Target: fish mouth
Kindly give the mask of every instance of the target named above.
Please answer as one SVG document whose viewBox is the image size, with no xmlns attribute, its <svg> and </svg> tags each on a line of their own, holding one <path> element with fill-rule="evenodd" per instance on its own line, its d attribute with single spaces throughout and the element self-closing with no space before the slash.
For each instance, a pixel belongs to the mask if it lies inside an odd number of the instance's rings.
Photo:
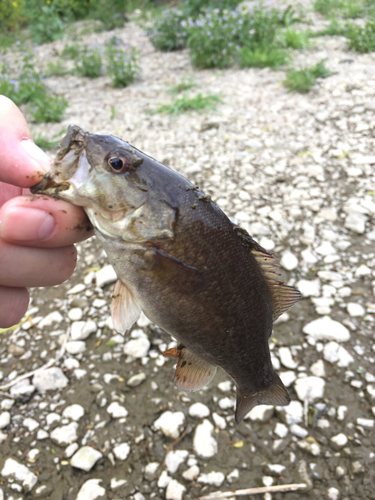
<svg viewBox="0 0 375 500">
<path fill-rule="evenodd" d="M 52 172 L 48 172 L 39 183 L 31 187 L 30 190 L 32 194 L 45 194 L 49 195 L 53 197 L 59 198 L 59 192 L 63 191 L 68 190 L 70 186 L 70 182 L 60 182 L 62 181 L 56 182 L 53 178 Z"/>
</svg>

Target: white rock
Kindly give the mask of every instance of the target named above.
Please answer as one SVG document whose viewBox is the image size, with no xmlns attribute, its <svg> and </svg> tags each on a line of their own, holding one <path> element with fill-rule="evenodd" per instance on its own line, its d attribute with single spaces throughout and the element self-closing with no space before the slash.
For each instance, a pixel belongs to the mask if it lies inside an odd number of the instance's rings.
<svg viewBox="0 0 375 500">
<path fill-rule="evenodd" d="M 49 436 L 48 432 L 42 429 L 39 429 L 37 433 L 37 440 L 43 440 L 48 438 Z"/>
<path fill-rule="evenodd" d="M 303 297 L 319 297 L 321 284 L 319 279 L 313 280 L 308 280 L 302 279 L 297 282 L 296 287 L 301 293 Z"/>
<path fill-rule="evenodd" d="M 113 417 L 111 418 L 122 418 L 127 416 L 128 412 L 125 407 L 121 406 L 117 401 L 111 403 L 108 407 L 106 411 Z"/>
<path fill-rule="evenodd" d="M 337 253 L 336 252 L 335 248 L 332 246 L 331 242 L 327 241 L 323 241 L 315 250 L 319 255 L 325 256 L 329 255 Z"/>
<path fill-rule="evenodd" d="M 143 383 L 146 379 L 146 374 L 143 372 L 141 372 L 131 377 L 127 380 L 127 385 L 130 387 L 137 387 Z"/>
<path fill-rule="evenodd" d="M 343 433 L 339 433 L 331 438 L 330 440 L 332 444 L 333 448 L 337 450 L 342 448 L 347 444 L 348 440 L 347 436 L 344 434 Z"/>
<path fill-rule="evenodd" d="M 160 430 L 166 436 L 174 439 L 178 438 L 184 424 L 185 420 L 185 415 L 181 412 L 176 412 L 166 411 L 160 415 L 160 416 L 153 424 L 153 428 L 156 430 Z"/>
<path fill-rule="evenodd" d="M 290 426 L 290 430 L 292 434 L 298 437 L 303 438 L 307 437 L 308 435 L 308 431 L 304 428 L 297 424 L 293 424 Z"/>
<path fill-rule="evenodd" d="M 15 460 L 11 458 L 7 458 L 1 471 L 1 475 L 6 478 L 13 478 L 17 481 L 22 482 L 23 486 L 26 491 L 31 491 L 37 482 L 38 480 L 37 476 L 30 471 L 27 467 L 19 463 Z"/>
<path fill-rule="evenodd" d="M 174 479 L 171 479 L 167 486 L 165 499 L 170 500 L 182 500 L 184 492 L 187 490 L 184 486 Z"/>
<path fill-rule="evenodd" d="M 285 420 L 288 425 L 297 424 L 303 422 L 303 408 L 302 404 L 298 401 L 293 400 L 288 406 L 284 407 L 277 407 L 278 412 Z"/>
<path fill-rule="evenodd" d="M 221 382 L 217 386 L 219 390 L 223 392 L 227 392 L 231 391 L 232 387 L 232 383 L 228 380 L 227 381 Z"/>
<path fill-rule="evenodd" d="M 327 343 L 324 347 L 323 352 L 323 356 L 325 360 L 340 367 L 346 367 L 354 361 L 354 359 L 349 352 L 345 350 L 345 348 L 341 346 L 336 342 L 331 342 Z"/>
<path fill-rule="evenodd" d="M 317 443 L 315 439 L 309 438 L 297 442 L 297 446 L 301 449 L 308 452 L 314 456 L 319 456 L 321 452 L 321 448 L 319 444 Z"/>
<path fill-rule="evenodd" d="M 27 456 L 27 457 L 32 460 L 34 460 L 40 452 L 40 450 L 36 448 L 31 449 L 28 453 Z"/>
<path fill-rule="evenodd" d="M 279 374 L 282 381 L 286 388 L 292 385 L 296 378 L 296 374 L 292 371 L 285 371 L 287 372 L 282 372 Z"/>
<path fill-rule="evenodd" d="M 96 272 L 96 286 L 102 288 L 107 285 L 117 281 L 117 275 L 114 269 L 111 265 L 107 265 L 103 267 L 103 268 Z"/>
<path fill-rule="evenodd" d="M 310 366 L 310 372 L 317 377 L 324 377 L 326 376 L 324 364 L 323 359 L 322 361 L 321 359 L 317 361 Z"/>
<path fill-rule="evenodd" d="M 347 216 L 345 220 L 344 227 L 354 232 L 359 234 L 363 234 L 365 232 L 365 228 L 367 219 L 366 216 L 358 213 L 352 213 Z"/>
<path fill-rule="evenodd" d="M 166 466 L 169 473 L 173 474 L 177 471 L 179 466 L 185 461 L 188 456 L 189 452 L 186 450 L 175 450 L 177 451 L 172 451 L 168 452 L 166 456 L 165 461 Z"/>
<path fill-rule="evenodd" d="M 72 341 L 76 341 L 83 340 L 87 339 L 91 334 L 97 332 L 97 326 L 94 320 L 88 320 L 86 321 L 73 321 L 71 328 L 71 337 Z"/>
<path fill-rule="evenodd" d="M 63 321 L 63 318 L 59 311 L 55 311 L 50 313 L 39 322 L 37 326 L 38 329 L 43 329 L 46 327 L 50 326 L 54 323 L 59 323 Z"/>
<path fill-rule="evenodd" d="M 298 378 L 295 382 L 294 387 L 296 391 L 298 398 L 302 401 L 306 401 L 310 403 L 314 402 L 322 398 L 324 394 L 325 382 L 322 378 L 314 376 L 307 376 L 309 377 Z"/>
<path fill-rule="evenodd" d="M 199 467 L 196 465 L 194 465 L 192 466 L 184 472 L 182 473 L 182 477 L 187 480 L 190 481 L 192 481 L 199 475 L 200 471 Z"/>
<path fill-rule="evenodd" d="M 224 418 L 215 412 L 212 415 L 212 416 L 215 426 L 221 429 L 225 429 L 227 425 L 226 422 L 225 418 Z"/>
<path fill-rule="evenodd" d="M 313 321 L 309 323 L 303 327 L 303 332 L 316 340 L 333 340 L 337 342 L 347 342 L 350 338 L 350 334 L 348 329 L 343 325 L 337 321 L 333 320 L 329 316 L 324 316 Z"/>
<path fill-rule="evenodd" d="M 63 389 L 68 385 L 69 381 L 60 368 L 56 367 L 52 367 L 47 369 L 39 371 L 34 375 L 33 380 L 33 384 L 39 392 L 44 392 L 48 390 L 52 390 Z"/>
<path fill-rule="evenodd" d="M 3 410 L 10 410 L 14 405 L 15 401 L 14 399 L 4 398 L 0 403 L 0 409 Z"/>
<path fill-rule="evenodd" d="M 297 367 L 299 363 L 293 359 L 290 348 L 288 347 L 280 347 L 278 353 L 281 364 L 287 368 L 293 369 L 297 368 Z"/>
<path fill-rule="evenodd" d="M 372 428 L 374 427 L 375 421 L 372 419 L 359 418 L 361 417 L 357 418 L 357 424 L 363 427 Z"/>
<path fill-rule="evenodd" d="M 239 477 L 239 470 L 237 469 L 235 469 L 229 473 L 226 477 L 226 479 L 230 484 L 236 481 Z"/>
<path fill-rule="evenodd" d="M 235 401 L 234 397 L 227 397 L 220 399 L 218 402 L 219 407 L 224 410 L 232 408 L 236 407 L 235 406 Z"/>
<path fill-rule="evenodd" d="M 73 405 L 68 406 L 63 410 L 62 415 L 65 419 L 66 418 L 70 419 L 74 421 L 78 421 L 81 419 L 85 412 L 84 407 L 79 404 L 71 404 Z"/>
<path fill-rule="evenodd" d="M 71 466 L 83 470 L 87 472 L 90 471 L 97 461 L 103 456 L 102 453 L 95 449 L 90 446 L 83 446 L 74 454 L 70 461 Z"/>
<path fill-rule="evenodd" d="M 23 427 L 27 428 L 29 432 L 31 432 L 37 428 L 38 428 L 40 424 L 35 419 L 28 417 L 24 419 L 22 424 L 23 426 Z"/>
<path fill-rule="evenodd" d="M 197 481 L 204 484 L 209 484 L 218 487 L 222 486 L 221 485 L 224 481 L 225 477 L 223 473 L 221 472 L 211 472 L 207 474 L 202 474 L 199 476 Z"/>
<path fill-rule="evenodd" d="M 9 425 L 11 421 L 11 414 L 7 411 L 0 413 L 0 429 L 3 429 Z"/>
<path fill-rule="evenodd" d="M 298 267 L 298 260 L 294 254 L 288 250 L 282 254 L 280 261 L 281 266 L 285 269 L 290 271 Z"/>
<path fill-rule="evenodd" d="M 281 438 L 283 438 L 287 436 L 288 432 L 288 427 L 283 424 L 279 422 L 275 425 L 274 433 Z"/>
<path fill-rule="evenodd" d="M 30 384 L 30 380 L 29 379 L 25 379 L 16 384 L 10 388 L 10 394 L 16 398 L 30 395 L 36 390 L 35 386 Z"/>
<path fill-rule="evenodd" d="M 372 273 L 372 269 L 367 266 L 368 265 L 362 264 L 356 269 L 355 274 L 356 277 L 370 276 Z"/>
<path fill-rule="evenodd" d="M 352 302 L 348 302 L 346 307 L 347 307 L 348 314 L 353 317 L 363 317 L 365 314 L 365 310 L 363 306 L 357 303 Z"/>
<path fill-rule="evenodd" d="M 104 498 L 106 494 L 106 490 L 100 485 L 101 479 L 89 479 L 81 487 L 75 500 L 95 500 L 99 498 Z"/>
<path fill-rule="evenodd" d="M 160 463 L 156 462 L 151 462 L 146 465 L 144 473 L 145 474 L 145 478 L 149 481 L 151 481 L 155 479 L 156 472 L 160 465 Z"/>
<path fill-rule="evenodd" d="M 49 428 L 52 424 L 61 420 L 61 415 L 60 415 L 55 412 L 50 412 L 46 417 L 46 423 Z"/>
<path fill-rule="evenodd" d="M 65 457 L 68 458 L 72 457 L 73 454 L 78 450 L 79 446 L 77 443 L 73 443 L 67 447 L 64 452 Z"/>
<path fill-rule="evenodd" d="M 124 346 L 124 353 L 135 358 L 142 358 L 146 356 L 150 348 L 150 342 L 146 337 L 141 337 L 141 338 L 129 340 Z"/>
<path fill-rule="evenodd" d="M 168 477 L 167 471 L 164 470 L 159 477 L 158 482 L 158 484 L 157 482 L 159 488 L 166 488 L 172 478 L 169 475 Z"/>
<path fill-rule="evenodd" d="M 343 421 L 345 418 L 346 414 L 348 410 L 348 407 L 343 405 L 342 405 L 337 408 L 337 419 L 341 421 Z"/>
<path fill-rule="evenodd" d="M 204 458 L 209 458 L 213 456 L 217 453 L 218 449 L 217 443 L 213 436 L 214 427 L 209 420 L 205 419 L 202 423 L 197 426 L 195 432 L 193 442 L 193 447 L 196 454 Z"/>
<path fill-rule="evenodd" d="M 114 490 L 120 487 L 125 485 L 127 482 L 127 480 L 121 479 L 111 478 L 110 482 L 110 486 L 111 490 Z"/>
<path fill-rule="evenodd" d="M 67 292 L 68 295 L 74 295 L 80 293 L 86 289 L 86 287 L 84 284 L 80 283 L 76 285 L 69 290 Z"/>
<path fill-rule="evenodd" d="M 340 492 L 337 488 L 333 487 L 329 487 L 327 491 L 327 496 L 328 500 L 339 500 Z"/>
<path fill-rule="evenodd" d="M 8 435 L 4 433 L 1 430 L 0 433 L 0 444 L 5 441 L 6 441 L 6 440 L 8 437 Z"/>
<path fill-rule="evenodd" d="M 67 315 L 71 321 L 78 321 L 82 319 L 83 313 L 82 309 L 78 307 L 76 307 L 69 310 Z"/>
<path fill-rule="evenodd" d="M 208 407 L 205 405 L 199 402 L 197 402 L 190 406 L 188 412 L 191 417 L 202 418 L 206 417 L 210 415 L 210 411 Z"/>
<path fill-rule="evenodd" d="M 113 451 L 114 454 L 117 459 L 122 460 L 126 460 L 130 452 L 130 446 L 126 443 L 122 443 L 114 446 Z"/>
<path fill-rule="evenodd" d="M 71 357 L 64 359 L 64 366 L 67 370 L 71 370 L 79 368 L 80 364 L 78 360 L 74 358 L 69 358 Z"/>
<path fill-rule="evenodd" d="M 272 416 L 274 412 L 274 407 L 269 405 L 258 405 L 253 408 L 244 418 L 249 419 L 253 421 L 263 422 L 267 422 Z"/>
<path fill-rule="evenodd" d="M 50 434 L 51 439 L 60 445 L 67 445 L 77 441 L 78 438 L 77 433 L 78 425 L 75 421 L 71 423 L 60 427 L 56 427 Z"/>
</svg>

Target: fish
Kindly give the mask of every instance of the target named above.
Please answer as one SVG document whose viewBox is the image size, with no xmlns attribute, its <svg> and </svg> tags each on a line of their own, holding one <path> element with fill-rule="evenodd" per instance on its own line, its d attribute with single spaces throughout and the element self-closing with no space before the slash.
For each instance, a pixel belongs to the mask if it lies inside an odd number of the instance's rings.
<svg viewBox="0 0 375 500">
<path fill-rule="evenodd" d="M 124 140 L 111 135 L 91 134 L 72 124 L 61 142 L 52 170 L 30 191 L 65 200 L 84 209 L 118 277 L 112 296 L 111 313 L 115 329 L 124 334 L 138 319 L 142 311 L 153 322 L 177 340 L 178 346 L 167 350 L 163 355 L 176 357 L 175 385 L 184 392 L 197 391 L 210 382 L 220 366 L 236 384 L 235 420 L 239 424 L 254 406 L 262 404 L 284 406 L 290 403 L 289 394 L 272 366 L 269 345 L 274 321 L 302 297 L 299 291 L 283 283 L 278 272 L 279 265 L 275 255 L 262 248 L 246 231 L 232 222 L 208 195 L 175 171 L 142 152 Z"/>
</svg>

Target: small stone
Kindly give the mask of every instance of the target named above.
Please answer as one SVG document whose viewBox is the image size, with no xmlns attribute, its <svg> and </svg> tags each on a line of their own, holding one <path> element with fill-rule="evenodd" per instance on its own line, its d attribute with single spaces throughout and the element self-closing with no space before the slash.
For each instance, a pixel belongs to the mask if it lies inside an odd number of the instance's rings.
<svg viewBox="0 0 375 500">
<path fill-rule="evenodd" d="M 287 387 L 291 386 L 296 379 L 297 378 L 295 373 L 292 371 L 285 371 L 287 372 L 282 372 L 280 373 L 280 377 L 285 387 Z"/>
<path fill-rule="evenodd" d="M 80 364 L 78 360 L 74 358 L 69 358 L 71 357 L 64 359 L 64 366 L 67 370 L 71 370 L 79 368 Z"/>
<path fill-rule="evenodd" d="M 187 480 L 190 481 L 192 481 L 196 479 L 200 472 L 200 470 L 198 466 L 196 465 L 194 465 L 192 466 L 184 472 L 182 473 L 182 477 Z"/>
<path fill-rule="evenodd" d="M 149 340 L 145 337 L 141 337 L 141 338 L 129 340 L 124 346 L 124 353 L 135 358 L 142 358 L 146 356 L 149 350 L 151 345 Z"/>
<path fill-rule="evenodd" d="M 236 407 L 235 406 L 235 399 L 232 397 L 227 397 L 220 399 L 218 402 L 219 407 L 224 410 L 225 410 Z"/>
<path fill-rule="evenodd" d="M 349 302 L 346 307 L 347 307 L 348 314 L 352 317 L 363 317 L 365 314 L 365 310 L 363 306 L 357 303 Z"/>
<path fill-rule="evenodd" d="M 121 406 L 117 401 L 111 403 L 108 407 L 106 411 L 113 417 L 111 418 L 122 418 L 127 416 L 128 412 L 125 407 Z"/>
<path fill-rule="evenodd" d="M 78 404 L 71 404 L 73 405 L 68 406 L 63 410 L 62 415 L 65 418 L 67 418 L 74 421 L 79 421 L 85 413 L 84 407 Z"/>
<path fill-rule="evenodd" d="M 63 318 L 59 311 L 55 311 L 50 313 L 39 322 L 37 326 L 38 329 L 42 330 L 46 327 L 50 326 L 54 323 L 61 323 L 63 320 Z"/>
<path fill-rule="evenodd" d="M 347 444 L 348 440 L 347 436 L 345 434 L 341 433 L 338 434 L 334 436 L 330 439 L 332 447 L 336 450 L 340 450 L 342 448 Z"/>
<path fill-rule="evenodd" d="M 309 437 L 305 439 L 297 442 L 297 446 L 301 449 L 310 453 L 311 455 L 315 456 L 319 456 L 321 452 L 321 450 L 320 446 L 317 441 L 313 438 Z"/>
<path fill-rule="evenodd" d="M 24 419 L 22 424 L 23 426 L 23 427 L 27 428 L 29 432 L 31 432 L 37 428 L 38 428 L 40 424 L 35 420 L 32 418 L 29 417 Z"/>
<path fill-rule="evenodd" d="M 293 359 L 291 351 L 289 347 L 280 347 L 278 353 L 280 360 L 281 364 L 287 368 L 293 369 L 297 368 L 297 367 L 299 363 Z"/>
<path fill-rule="evenodd" d="M 87 500 L 106 499 L 106 490 L 100 485 L 101 479 L 89 479 L 81 487 L 75 500 Z"/>
<path fill-rule="evenodd" d="M 304 428 L 297 424 L 293 424 L 290 426 L 290 430 L 292 434 L 298 437 L 302 438 L 306 438 L 308 435 L 308 431 Z"/>
<path fill-rule="evenodd" d="M 78 321 L 82 319 L 83 313 L 82 309 L 78 307 L 76 307 L 69 310 L 67 315 L 71 321 Z"/>
<path fill-rule="evenodd" d="M 346 414 L 348 410 L 348 407 L 343 405 L 342 405 L 337 408 L 337 419 L 341 421 L 343 421 L 345 418 Z"/>
<path fill-rule="evenodd" d="M 212 416 L 215 426 L 219 428 L 220 429 L 225 429 L 227 425 L 226 422 L 225 418 L 224 418 L 215 412 L 212 415 Z"/>
<path fill-rule="evenodd" d="M 145 474 L 145 478 L 149 481 L 153 481 L 154 480 L 156 476 L 156 472 L 160 465 L 160 463 L 156 462 L 151 462 L 146 465 L 144 473 Z"/>
<path fill-rule="evenodd" d="M 7 411 L 0 413 L 0 429 L 3 429 L 9 425 L 11 421 L 11 414 Z"/>
<path fill-rule="evenodd" d="M 282 475 L 285 470 L 286 467 L 282 465 L 278 464 L 267 464 L 266 467 L 268 473 L 277 477 L 281 475 Z"/>
<path fill-rule="evenodd" d="M 96 272 L 96 286 L 102 288 L 109 284 L 113 283 L 118 280 L 117 279 L 117 275 L 114 269 L 111 265 L 107 265 L 103 267 L 103 268 Z"/>
<path fill-rule="evenodd" d="M 226 477 L 226 480 L 231 484 L 236 481 L 239 477 L 239 470 L 237 469 L 235 469 L 229 473 Z"/>
<path fill-rule="evenodd" d="M 193 446 L 195 453 L 204 458 L 209 458 L 213 456 L 217 453 L 218 448 L 216 440 L 213 438 L 212 434 L 214 430 L 213 426 L 209 420 L 205 419 L 202 423 L 197 426 L 195 432 L 193 440 Z"/>
<path fill-rule="evenodd" d="M 298 260 L 295 255 L 288 250 L 282 254 L 280 261 L 281 266 L 285 269 L 289 271 L 290 271 L 297 268 L 298 266 Z"/>
<path fill-rule="evenodd" d="M 83 284 L 81 283 L 76 285 L 69 290 L 67 291 L 67 295 L 73 295 L 78 294 L 80 293 L 86 289 L 86 286 Z"/>
<path fill-rule="evenodd" d="M 46 417 L 46 423 L 49 428 L 52 424 L 61 420 L 61 415 L 58 414 L 54 412 L 50 412 Z"/>
<path fill-rule="evenodd" d="M 357 418 L 357 424 L 363 427 L 372 428 L 374 427 L 375 422 L 373 419 Z"/>
<path fill-rule="evenodd" d="M 200 483 L 214 485 L 212 486 L 220 487 L 221 485 L 224 481 L 225 477 L 223 473 L 221 472 L 211 472 L 207 474 L 202 474 L 199 476 L 197 481 Z"/>
<path fill-rule="evenodd" d="M 177 439 L 181 431 L 185 421 L 185 415 L 181 412 L 176 412 L 166 411 L 160 415 L 160 416 L 153 424 L 153 428 L 156 430 L 160 430 L 165 436 L 170 438 Z"/>
<path fill-rule="evenodd" d="M 74 454 L 70 461 L 71 466 L 89 472 L 98 460 L 103 457 L 102 453 L 95 449 L 90 446 L 83 446 Z"/>
<path fill-rule="evenodd" d="M 365 215 L 360 214 L 356 213 L 352 213 L 347 216 L 345 220 L 344 227 L 354 232 L 359 234 L 363 234 L 365 231 L 366 223 L 367 219 Z"/>
<path fill-rule="evenodd" d="M 72 341 L 79 341 L 87 339 L 91 334 L 97 332 L 97 326 L 94 320 L 89 320 L 87 321 L 73 321 L 71 328 L 71 337 Z"/>
<path fill-rule="evenodd" d="M 308 280 L 302 279 L 297 282 L 296 287 L 301 293 L 303 297 L 318 297 L 320 296 L 320 292 L 321 284 L 319 279 L 313 280 Z"/>
<path fill-rule="evenodd" d="M 65 457 L 68 458 L 72 457 L 74 453 L 78 450 L 79 446 L 77 443 L 73 443 L 67 447 L 64 452 Z"/>
<path fill-rule="evenodd" d="M 318 360 L 310 366 L 310 371 L 314 376 L 319 377 L 324 377 L 326 376 L 324 364 L 323 360 Z"/>
<path fill-rule="evenodd" d="M 4 398 L 0 403 L 0 409 L 3 410 L 10 410 L 14 405 L 15 401 L 14 399 Z"/>
<path fill-rule="evenodd" d="M 137 387 L 143 383 L 146 379 L 146 374 L 142 372 L 130 377 L 127 381 L 127 385 L 130 387 Z"/>
<path fill-rule="evenodd" d="M 51 439 L 60 445 L 68 445 L 76 441 L 77 441 L 78 437 L 77 433 L 78 425 L 75 421 L 71 423 L 60 427 L 56 427 L 50 434 Z"/>
<path fill-rule="evenodd" d="M 324 347 L 323 352 L 323 356 L 325 360 L 340 367 L 346 367 L 353 362 L 354 362 L 354 358 L 341 346 L 336 342 L 331 342 L 327 343 Z"/>
<path fill-rule="evenodd" d="M 37 436 L 37 440 L 43 440 L 48 438 L 49 436 L 48 432 L 42 429 L 40 429 L 39 431 L 38 429 Z"/>
<path fill-rule="evenodd" d="M 338 489 L 334 487 L 329 487 L 327 491 L 327 496 L 328 500 L 337 500 L 339 499 L 339 495 L 340 493 Z"/>
<path fill-rule="evenodd" d="M 333 320 L 329 316 L 324 316 L 313 321 L 309 323 L 303 327 L 303 332 L 316 340 L 332 340 L 338 342 L 347 342 L 350 338 L 350 334 L 348 329 L 343 325 L 337 321 Z"/>
<path fill-rule="evenodd" d="M 169 473 L 174 474 L 178 469 L 181 464 L 185 461 L 188 456 L 189 452 L 186 450 L 175 450 L 177 451 L 172 451 L 168 452 L 166 456 L 165 461 L 166 466 Z"/>
<path fill-rule="evenodd" d="M 186 491 L 186 488 L 177 481 L 175 479 L 171 479 L 167 486 L 166 493 L 166 497 L 165 495 L 166 500 L 182 500 L 184 492 Z"/>
<path fill-rule="evenodd" d="M 263 476 L 262 478 L 262 482 L 264 486 L 269 487 L 274 483 L 274 480 L 272 476 Z"/>
<path fill-rule="evenodd" d="M 15 397 L 18 398 L 22 398 L 30 395 L 36 390 L 35 386 L 30 384 L 30 380 L 29 379 L 25 379 L 16 384 L 10 388 L 10 394 Z"/>
<path fill-rule="evenodd" d="M 22 355 L 26 352 L 24 348 L 18 345 L 12 343 L 7 346 L 7 352 L 15 357 L 17 357 L 24 356 Z"/>
<path fill-rule="evenodd" d="M 274 407 L 269 405 L 258 405 L 253 408 L 244 418 L 249 419 L 253 421 L 264 422 L 268 422 L 269 420 L 272 416 L 274 412 Z"/>
<path fill-rule="evenodd" d="M 68 385 L 69 381 L 60 368 L 56 367 L 52 367 L 44 370 L 41 370 L 34 375 L 33 380 L 33 384 L 39 392 L 44 392 L 48 390 L 52 390 L 63 389 Z"/>
<path fill-rule="evenodd" d="M 169 483 L 172 479 L 169 475 L 168 477 L 167 471 L 164 470 L 159 477 L 158 482 L 157 484 L 159 488 L 166 488 Z"/>
<path fill-rule="evenodd" d="M 13 478 L 17 481 L 22 482 L 26 490 L 29 491 L 34 487 L 38 480 L 37 476 L 30 471 L 27 467 L 21 464 L 15 460 L 11 458 L 7 458 L 5 461 L 4 466 L 1 472 L 2 477 L 9 478 Z"/>
<path fill-rule="evenodd" d="M 208 407 L 202 403 L 198 402 L 191 405 L 188 411 L 189 415 L 192 417 L 198 418 L 202 418 L 206 417 L 210 415 L 210 411 Z"/>
<path fill-rule="evenodd" d="M 298 398 L 302 401 L 306 401 L 310 403 L 314 402 L 322 398 L 324 394 L 325 383 L 324 379 L 314 376 L 299 378 L 295 381 L 294 387 L 297 393 Z"/>
<path fill-rule="evenodd" d="M 111 490 L 113 490 L 117 489 L 122 486 L 124 486 L 127 482 L 127 480 L 123 479 L 121 479 L 111 478 L 110 482 L 110 486 Z"/>
<path fill-rule="evenodd" d="M 130 446 L 126 443 L 122 443 L 114 446 L 113 451 L 114 454 L 117 459 L 122 460 L 126 460 L 130 452 Z"/>
<path fill-rule="evenodd" d="M 288 432 L 288 427 L 283 424 L 279 422 L 275 425 L 274 433 L 281 438 L 285 438 L 287 436 Z"/>
<path fill-rule="evenodd" d="M 291 401 L 289 405 L 285 407 L 277 407 L 277 410 L 281 417 L 288 425 L 297 424 L 303 422 L 303 408 L 302 404 L 298 401 Z"/>
<path fill-rule="evenodd" d="M 366 470 L 362 463 L 358 461 L 356 461 L 351 464 L 352 470 L 354 474 L 360 474 L 365 472 Z"/>
</svg>

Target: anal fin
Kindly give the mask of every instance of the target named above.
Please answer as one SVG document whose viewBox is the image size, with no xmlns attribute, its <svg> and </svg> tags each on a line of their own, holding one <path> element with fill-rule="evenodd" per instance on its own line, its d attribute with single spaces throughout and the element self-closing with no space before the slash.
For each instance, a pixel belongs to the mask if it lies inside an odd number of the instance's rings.
<svg viewBox="0 0 375 500">
<path fill-rule="evenodd" d="M 182 347 L 181 349 L 171 349 L 165 352 L 163 356 L 172 356 L 179 357 L 175 374 L 175 385 L 181 390 L 187 392 L 192 392 L 197 391 L 209 383 L 215 375 L 217 368 L 217 366 L 211 364 L 202 359 L 200 356 L 194 353 L 186 347 Z"/>
<path fill-rule="evenodd" d="M 125 284 L 119 279 L 115 285 L 112 297 L 111 310 L 111 314 L 114 327 L 118 332 L 124 334 L 126 330 L 130 329 L 134 323 L 138 320 L 141 312 L 141 309 L 133 294 Z"/>
<path fill-rule="evenodd" d="M 244 394 L 237 385 L 237 396 L 235 416 L 236 422 L 240 423 L 243 419 L 255 406 L 260 405 L 287 406 L 290 402 L 290 397 L 280 378 L 275 373 L 275 380 L 273 384 L 266 389 L 248 394 Z"/>
</svg>

